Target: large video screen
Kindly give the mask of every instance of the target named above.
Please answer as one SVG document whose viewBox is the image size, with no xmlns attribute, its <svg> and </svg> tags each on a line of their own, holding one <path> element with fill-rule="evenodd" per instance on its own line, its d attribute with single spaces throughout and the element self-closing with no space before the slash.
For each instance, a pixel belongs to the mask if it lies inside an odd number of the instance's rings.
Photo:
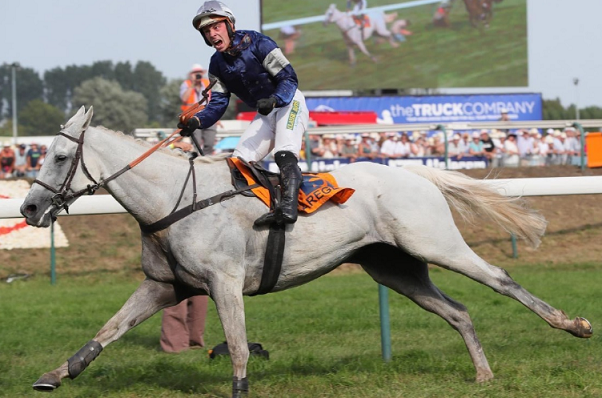
<svg viewBox="0 0 602 398">
<path fill-rule="evenodd" d="M 299 77 L 301 90 L 351 90 L 489 87 L 528 87 L 527 0 L 315 0 L 309 1 L 261 0 L 262 31 L 276 41 L 291 62 Z"/>
</svg>

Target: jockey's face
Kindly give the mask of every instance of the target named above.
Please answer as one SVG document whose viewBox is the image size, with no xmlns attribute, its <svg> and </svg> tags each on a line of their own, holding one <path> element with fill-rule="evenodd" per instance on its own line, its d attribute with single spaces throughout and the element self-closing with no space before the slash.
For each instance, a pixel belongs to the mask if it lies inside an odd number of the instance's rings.
<svg viewBox="0 0 602 398">
<path fill-rule="evenodd" d="M 229 47 L 231 42 L 226 25 L 226 21 L 221 21 L 202 28 L 203 33 L 207 39 L 213 46 L 218 52 L 222 52 L 226 51 Z"/>
</svg>

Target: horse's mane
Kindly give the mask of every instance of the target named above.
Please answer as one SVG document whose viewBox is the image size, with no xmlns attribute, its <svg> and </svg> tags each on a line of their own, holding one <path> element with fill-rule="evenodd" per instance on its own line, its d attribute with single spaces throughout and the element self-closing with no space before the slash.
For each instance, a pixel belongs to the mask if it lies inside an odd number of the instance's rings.
<svg viewBox="0 0 602 398">
<path fill-rule="evenodd" d="M 152 147 L 154 144 L 119 131 L 112 130 L 103 126 L 96 126 L 93 128 L 99 129 L 110 134 L 132 141 L 141 146 L 148 148 Z M 195 160 L 195 162 L 204 163 L 214 163 L 220 161 L 222 161 L 231 156 L 231 153 L 220 153 L 220 154 L 204 156 L 198 156 Z M 170 149 L 163 146 L 156 151 L 172 156 L 188 160 L 191 157 L 185 152 L 180 149 Z"/>
</svg>

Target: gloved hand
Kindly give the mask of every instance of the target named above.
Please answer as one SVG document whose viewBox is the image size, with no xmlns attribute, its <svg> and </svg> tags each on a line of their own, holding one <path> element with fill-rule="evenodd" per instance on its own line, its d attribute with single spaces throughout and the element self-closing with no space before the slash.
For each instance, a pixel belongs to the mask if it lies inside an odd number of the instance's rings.
<svg viewBox="0 0 602 398">
<path fill-rule="evenodd" d="M 200 128 L 201 124 L 199 119 L 195 116 L 194 116 L 190 118 L 186 124 L 180 123 L 178 123 L 177 127 L 183 130 L 180 133 L 181 136 L 187 137 L 191 136 L 194 131 Z"/>
<path fill-rule="evenodd" d="M 265 99 L 261 99 L 257 101 L 257 108 L 258 112 L 262 115 L 268 115 L 275 107 L 277 102 L 276 98 L 272 97 L 270 97 Z"/>
</svg>

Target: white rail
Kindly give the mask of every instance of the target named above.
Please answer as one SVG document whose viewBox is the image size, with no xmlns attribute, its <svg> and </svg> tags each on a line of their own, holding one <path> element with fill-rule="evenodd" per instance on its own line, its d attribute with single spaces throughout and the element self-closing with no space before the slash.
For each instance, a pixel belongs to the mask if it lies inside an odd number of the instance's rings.
<svg viewBox="0 0 602 398">
<path fill-rule="evenodd" d="M 494 179 L 481 181 L 484 183 L 492 185 L 502 194 L 506 196 L 549 196 L 595 194 L 602 194 L 602 176 L 581 177 L 560 177 L 538 178 Z M 89 215 L 126 213 L 125 209 L 110 195 L 98 195 L 96 196 L 85 196 L 78 199 L 69 209 L 70 215 Z M 0 219 L 7 218 L 22 218 L 19 209 L 24 199 L 1 199 L 0 204 Z M 68 215 L 62 211 L 61 216 Z"/>
</svg>

